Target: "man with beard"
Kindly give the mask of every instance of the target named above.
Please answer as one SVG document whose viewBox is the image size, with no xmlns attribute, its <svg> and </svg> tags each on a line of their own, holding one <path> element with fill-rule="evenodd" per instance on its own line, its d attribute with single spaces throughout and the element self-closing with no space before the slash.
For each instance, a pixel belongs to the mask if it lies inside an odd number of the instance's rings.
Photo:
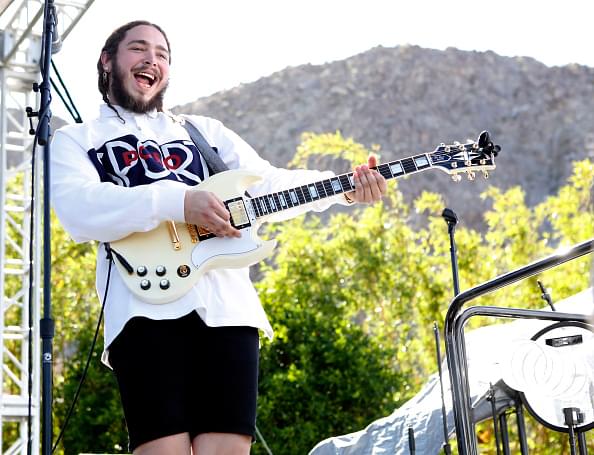
<svg viewBox="0 0 594 455">
<path fill-rule="evenodd" d="M 98 62 L 98 86 L 104 101 L 98 118 L 84 124 L 66 126 L 55 133 L 52 151 L 52 197 L 55 210 L 65 228 L 76 242 L 98 241 L 105 245 L 134 233 L 151 231 L 163 223 L 173 221 L 202 227 L 219 237 L 241 237 L 240 231 L 231 225 L 229 211 L 216 194 L 195 187 L 209 176 L 209 168 L 182 123 L 189 122 L 196 126 L 229 169 L 246 169 L 263 177 L 263 182 L 248 188 L 252 197 L 331 178 L 334 174 L 315 171 L 278 169 L 262 159 L 248 144 L 216 120 L 199 116 L 176 117 L 163 110 L 163 97 L 168 84 L 171 51 L 168 39 L 159 26 L 143 21 L 135 21 L 118 28 L 107 38 Z M 136 454 L 248 454 L 255 429 L 259 339 L 258 329 L 271 338 L 272 330 L 246 270 L 221 268 L 205 272 L 187 294 L 169 303 L 156 305 L 145 302 L 130 291 L 119 273 L 111 274 L 105 308 L 105 349 L 103 360 L 116 374 L 130 440 L 130 449 Z M 377 164 L 371 157 L 368 163 L 357 167 L 354 174 L 355 191 L 336 195 L 309 205 L 315 210 L 323 210 L 333 203 L 377 202 L 386 191 L 386 182 L 377 171 L 369 169 Z M 101 246 L 97 259 L 97 292 L 102 299 L 105 294 L 110 261 Z M 291 208 L 291 216 L 304 212 L 305 208 Z"/>
</svg>

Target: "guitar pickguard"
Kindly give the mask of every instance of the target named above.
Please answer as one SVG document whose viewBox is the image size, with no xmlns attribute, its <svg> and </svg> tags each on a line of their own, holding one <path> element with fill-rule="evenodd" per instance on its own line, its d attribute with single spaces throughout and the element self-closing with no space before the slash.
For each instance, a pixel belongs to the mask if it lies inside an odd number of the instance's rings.
<svg viewBox="0 0 594 455">
<path fill-rule="evenodd" d="M 209 269 L 216 267 L 216 263 L 222 260 L 228 263 L 234 262 L 234 258 L 239 259 L 243 266 L 250 265 L 245 263 L 245 260 L 238 258 L 239 256 L 254 252 L 262 245 L 262 241 L 256 237 L 252 236 L 252 226 L 241 230 L 241 238 L 221 237 L 215 237 L 199 242 L 193 249 L 191 256 L 193 265 L 200 269 Z"/>
</svg>

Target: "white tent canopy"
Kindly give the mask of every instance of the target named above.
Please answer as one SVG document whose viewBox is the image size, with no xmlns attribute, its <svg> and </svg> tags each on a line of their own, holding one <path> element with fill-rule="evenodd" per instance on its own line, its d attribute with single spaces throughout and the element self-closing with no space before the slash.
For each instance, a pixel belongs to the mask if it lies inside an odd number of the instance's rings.
<svg viewBox="0 0 594 455">
<path fill-rule="evenodd" d="M 505 377 L 510 386 L 531 387 L 548 396 L 551 407 L 579 407 L 585 414 L 585 422 L 594 421 L 594 334 L 588 330 L 578 351 L 575 376 L 568 379 L 559 378 L 558 372 L 569 368 L 551 368 L 542 362 L 542 356 L 537 358 L 533 356 L 534 349 L 526 349 L 532 337 L 543 328 L 550 326 L 554 322 L 530 319 L 519 319 L 509 323 L 497 324 L 466 332 L 465 336 L 470 392 L 476 422 L 486 418 L 490 415 L 490 404 L 485 400 L 491 384 L 496 385 L 496 396 L 505 395 L 508 389 L 502 381 Z M 441 394 L 438 374 L 433 374 L 418 394 L 390 415 L 373 422 L 365 429 L 351 434 L 332 437 L 320 442 L 311 450 L 309 455 L 353 455 L 410 454 L 408 432 L 410 427 L 414 430 L 416 452 L 426 455 L 438 454 L 444 443 Z M 558 312 L 594 315 L 593 289 L 589 288 L 554 305 Z M 447 363 L 443 361 L 444 388 L 447 419 L 447 428 L 450 435 L 454 432 L 454 424 L 451 393 Z M 544 372 L 549 371 L 548 375 L 527 374 L 533 372 L 537 366 Z M 570 390 L 574 396 L 568 396 Z"/>
</svg>

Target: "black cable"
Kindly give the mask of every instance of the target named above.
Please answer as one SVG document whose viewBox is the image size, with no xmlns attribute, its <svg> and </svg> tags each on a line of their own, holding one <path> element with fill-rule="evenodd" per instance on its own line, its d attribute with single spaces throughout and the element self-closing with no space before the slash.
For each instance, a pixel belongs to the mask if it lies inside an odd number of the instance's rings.
<svg viewBox="0 0 594 455">
<path fill-rule="evenodd" d="M 55 442 L 51 452 L 53 454 L 62 438 L 66 429 L 79 397 L 82 386 L 86 377 L 98 337 L 109 289 L 110 278 L 113 260 L 110 249 L 108 244 L 104 244 L 107 251 L 107 257 L 109 261 L 106 284 L 101 310 L 92 343 L 87 358 L 86 363 L 84 368 L 72 402 L 59 434 Z"/>
<path fill-rule="evenodd" d="M 57 86 L 52 78 L 50 78 L 50 81 L 55 93 L 57 93 L 60 98 L 62 102 L 62 103 L 68 112 L 75 121 L 76 122 L 77 120 L 73 111 L 72 110 L 71 106 L 68 105 L 58 86 Z M 81 123 L 82 121 L 81 122 L 77 122 L 77 123 Z"/>
<path fill-rule="evenodd" d="M 268 455 L 273 455 L 272 451 L 271 450 L 266 441 L 262 435 L 256 424 L 255 429 L 257 438 L 261 441 L 261 442 Z"/>
<path fill-rule="evenodd" d="M 70 105 L 69 107 L 67 103 L 58 89 L 55 83 L 50 79 L 54 88 L 58 93 L 64 105 L 67 109 L 73 118 L 76 123 L 82 123 L 82 119 L 79 112 L 76 107 L 74 102 L 52 58 L 51 63 L 53 70 L 59 81 L 68 99 Z M 74 114 L 70 108 L 71 106 L 74 111 Z"/>
</svg>

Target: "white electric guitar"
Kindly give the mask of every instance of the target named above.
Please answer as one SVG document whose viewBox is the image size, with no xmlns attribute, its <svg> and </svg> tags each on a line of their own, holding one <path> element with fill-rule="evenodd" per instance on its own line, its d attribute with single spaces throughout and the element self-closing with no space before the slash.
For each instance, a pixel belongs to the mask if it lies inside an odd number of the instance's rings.
<svg viewBox="0 0 594 455">
<path fill-rule="evenodd" d="M 230 212 L 232 225 L 242 232 L 240 238 L 218 237 L 201 227 L 183 223 L 165 222 L 152 231 L 132 234 L 120 240 L 111 243 L 116 265 L 127 286 L 139 299 L 152 304 L 164 304 L 179 298 L 188 292 L 205 272 L 218 268 L 242 268 L 256 263 L 271 255 L 276 244 L 274 240 L 265 241 L 259 238 L 257 232 L 260 225 L 272 214 L 329 197 L 354 191 L 353 173 L 342 174 L 328 179 L 274 193 L 251 198 L 245 195 L 245 190 L 262 179 L 258 175 L 246 170 L 229 170 L 211 176 L 195 188 L 200 190 L 213 192 L 224 202 Z M 476 141 L 463 144 L 440 145 L 433 151 L 378 165 L 375 169 L 388 180 L 434 168 L 440 169 L 452 175 L 453 181 L 459 181 L 464 171 L 472 181 L 476 171 L 481 171 L 488 178 L 488 171 L 495 168 L 494 158 L 500 150 L 500 146 L 494 145 L 485 130 Z"/>
</svg>

